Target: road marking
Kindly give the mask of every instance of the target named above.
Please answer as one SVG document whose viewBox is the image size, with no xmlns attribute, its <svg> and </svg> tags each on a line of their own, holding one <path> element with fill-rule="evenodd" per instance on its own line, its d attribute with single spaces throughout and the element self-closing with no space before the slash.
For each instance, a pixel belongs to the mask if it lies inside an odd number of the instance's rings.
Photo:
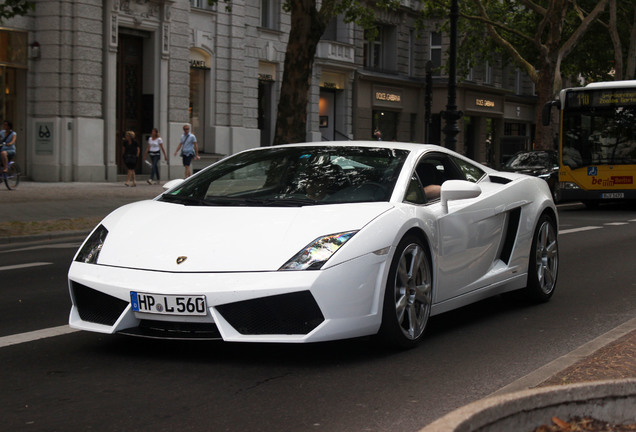
<svg viewBox="0 0 636 432">
<path fill-rule="evenodd" d="M 559 235 L 572 233 L 599 229 L 603 228 L 599 226 L 586 226 L 588 227 L 583 227 L 570 229 L 564 230 L 559 230 Z"/>
<path fill-rule="evenodd" d="M 76 332 L 80 330 L 70 328 L 68 325 L 45 329 L 8 336 L 0 337 L 0 348 L 32 341 Z"/>
<path fill-rule="evenodd" d="M 0 266 L 0 271 L 12 270 L 17 269 L 27 268 L 34 267 L 50 265 L 54 264 L 50 262 L 35 262 L 33 263 L 29 263 L 21 264 L 6 266 Z"/>
<path fill-rule="evenodd" d="M 0 251 L 0 253 L 6 253 L 28 251 L 32 250 L 47 249 L 61 249 L 72 248 L 77 249 L 82 244 L 76 242 L 74 243 L 63 243 L 44 245 L 33 246 L 23 247 L 12 249 Z"/>
<path fill-rule="evenodd" d="M 626 222 L 614 222 L 610 223 L 606 223 L 603 225 L 608 226 L 618 226 L 627 225 L 630 223 Z"/>
</svg>

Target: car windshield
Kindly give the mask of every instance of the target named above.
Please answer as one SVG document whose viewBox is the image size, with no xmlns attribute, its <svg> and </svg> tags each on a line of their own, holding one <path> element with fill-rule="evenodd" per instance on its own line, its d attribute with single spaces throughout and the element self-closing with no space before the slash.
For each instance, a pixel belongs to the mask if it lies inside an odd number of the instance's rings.
<svg viewBox="0 0 636 432">
<path fill-rule="evenodd" d="M 163 194 L 159 200 L 189 205 L 233 206 L 296 206 L 343 203 L 389 201 L 398 176 L 409 151 L 383 148 L 312 146 L 300 147 L 291 146 L 267 148 L 240 153 L 224 160 L 186 180 L 177 188 Z"/>
<path fill-rule="evenodd" d="M 510 169 L 531 168 L 550 168 L 556 165 L 556 161 L 548 152 L 529 152 L 527 153 L 520 153 L 514 156 L 507 162 L 505 166 Z"/>
</svg>

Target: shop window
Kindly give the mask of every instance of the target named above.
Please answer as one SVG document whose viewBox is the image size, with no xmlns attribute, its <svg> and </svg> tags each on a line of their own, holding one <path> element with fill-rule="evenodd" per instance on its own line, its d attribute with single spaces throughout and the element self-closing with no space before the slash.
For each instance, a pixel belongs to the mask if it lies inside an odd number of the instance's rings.
<svg viewBox="0 0 636 432">
<path fill-rule="evenodd" d="M 192 127 L 192 131 L 197 137 L 200 144 L 205 142 L 204 132 L 205 107 L 205 86 L 206 70 L 202 69 L 190 68 L 190 94 L 189 117 L 189 121 Z M 201 149 L 203 147 L 199 144 Z"/>
<path fill-rule="evenodd" d="M 279 30 L 280 26 L 280 5 L 279 0 L 261 0 L 261 27 L 274 30 Z"/>
<path fill-rule="evenodd" d="M 397 129 L 399 118 L 399 112 L 373 110 L 373 124 L 372 139 L 379 139 L 387 141 L 397 141 Z"/>
</svg>

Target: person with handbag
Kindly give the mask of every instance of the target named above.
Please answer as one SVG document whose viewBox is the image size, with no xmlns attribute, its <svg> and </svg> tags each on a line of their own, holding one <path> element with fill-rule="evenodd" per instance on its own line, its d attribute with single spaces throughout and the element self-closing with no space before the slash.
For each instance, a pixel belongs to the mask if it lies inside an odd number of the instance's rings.
<svg viewBox="0 0 636 432">
<path fill-rule="evenodd" d="M 160 156 L 162 151 L 166 162 L 169 160 L 163 145 L 163 141 L 159 134 L 157 128 L 152 128 L 151 135 L 148 139 L 148 145 L 145 152 L 144 161 L 149 155 L 151 162 L 151 171 L 150 178 L 146 181 L 150 184 L 153 184 L 153 180 L 155 176 L 158 184 L 160 180 L 159 167 Z"/>
<path fill-rule="evenodd" d="M 190 166 L 193 159 L 200 159 L 198 152 L 198 147 L 197 140 L 194 134 L 190 132 L 190 126 L 187 124 L 182 127 L 184 132 L 180 139 L 180 142 L 176 150 L 174 155 L 176 156 L 180 150 L 183 162 L 183 166 L 185 167 L 185 179 L 191 175 L 191 170 Z"/>
<path fill-rule="evenodd" d="M 137 161 L 140 154 L 140 148 L 135 138 L 135 133 L 132 131 L 127 131 L 122 146 L 122 156 L 127 169 L 127 179 L 124 186 L 129 186 L 136 187 L 135 170 L 137 165 Z"/>
</svg>

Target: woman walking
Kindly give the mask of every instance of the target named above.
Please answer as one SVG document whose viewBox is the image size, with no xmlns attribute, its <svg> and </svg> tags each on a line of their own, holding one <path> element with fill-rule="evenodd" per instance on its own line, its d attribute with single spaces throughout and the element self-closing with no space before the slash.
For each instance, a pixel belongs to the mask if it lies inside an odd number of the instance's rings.
<svg viewBox="0 0 636 432">
<path fill-rule="evenodd" d="M 160 180 L 159 168 L 159 164 L 161 153 L 163 153 L 165 161 L 169 161 L 163 145 L 163 141 L 159 134 L 157 128 L 152 128 L 151 135 L 148 139 L 148 145 L 145 153 L 144 162 L 149 155 L 151 162 L 151 171 L 150 178 L 147 180 L 148 184 L 153 184 L 153 180 L 156 176 L 156 184 L 158 184 Z"/>
<path fill-rule="evenodd" d="M 122 151 L 124 162 L 127 168 L 127 179 L 124 186 L 129 186 L 136 187 L 135 170 L 137 165 L 137 161 L 140 154 L 140 149 L 135 137 L 135 133 L 132 131 L 127 131 L 123 142 Z"/>
</svg>

